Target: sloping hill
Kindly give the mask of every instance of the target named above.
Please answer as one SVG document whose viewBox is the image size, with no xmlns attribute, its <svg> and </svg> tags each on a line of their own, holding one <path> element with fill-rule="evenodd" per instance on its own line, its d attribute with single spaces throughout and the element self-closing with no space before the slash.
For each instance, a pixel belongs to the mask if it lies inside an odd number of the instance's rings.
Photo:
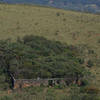
<svg viewBox="0 0 100 100">
<path fill-rule="evenodd" d="M 13 3 L 13 4 L 17 3 L 20 4 L 18 3 L 27 4 L 35 4 L 49 6 L 53 6 L 54 7 L 66 9 L 82 11 L 96 13 L 100 13 L 100 0 L 0 0 L 1 2 L 8 3 Z"/>
<path fill-rule="evenodd" d="M 96 15 L 92 14 L 84 13 L 69 11 L 65 11 L 60 9 L 56 9 L 47 7 L 34 6 L 22 5 L 14 5 L 0 4 L 0 39 L 4 39 L 11 38 L 14 40 L 19 36 L 22 37 L 27 34 L 29 35 L 31 34 L 39 36 L 42 36 L 52 40 L 56 40 L 70 44 L 75 44 L 73 45 L 81 44 L 85 44 L 90 47 L 97 53 L 98 57 L 100 57 L 100 15 Z M 99 69 L 98 67 L 100 66 L 96 66 L 94 71 L 94 68 L 92 72 L 94 72 L 99 75 L 96 75 L 99 77 L 100 75 Z M 98 78 L 98 79 L 99 82 L 99 78 Z"/>
<path fill-rule="evenodd" d="M 99 52 L 99 48 L 100 42 L 99 44 L 100 36 L 100 15 L 96 15 L 83 13 L 78 12 L 66 11 L 58 9 L 48 8 L 36 6 L 18 5 L 10 5 L 0 4 L 0 39 L 11 38 L 15 38 L 18 36 L 24 36 L 25 34 L 29 34 L 40 35 L 44 36 L 50 39 L 58 40 L 63 42 L 67 42 L 69 44 L 85 43 L 94 47 L 95 47 L 98 52 Z"/>
</svg>

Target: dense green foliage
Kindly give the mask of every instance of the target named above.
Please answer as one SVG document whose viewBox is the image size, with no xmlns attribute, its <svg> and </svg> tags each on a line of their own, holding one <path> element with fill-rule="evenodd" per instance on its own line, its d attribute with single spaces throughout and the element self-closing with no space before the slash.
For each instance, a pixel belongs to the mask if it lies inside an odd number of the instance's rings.
<svg viewBox="0 0 100 100">
<path fill-rule="evenodd" d="M 0 68 L 1 68 L 4 75 L 7 76 L 7 81 L 11 80 L 12 75 L 13 76 L 17 79 L 26 79 L 39 78 L 37 77 L 44 78 L 61 78 L 66 77 L 64 78 L 69 78 L 73 81 L 76 80 L 76 81 L 85 76 L 87 72 L 85 68 L 84 68 L 82 64 L 83 64 L 79 56 L 79 51 L 77 47 L 71 45 L 63 44 L 57 41 L 54 41 L 48 40 L 42 37 L 32 36 L 32 35 L 30 36 L 24 36 L 24 38 L 22 39 L 18 38 L 16 42 L 12 42 L 9 40 L 4 41 L 0 41 L 0 54 L 1 58 L 0 63 Z M 10 79 L 8 78 L 9 76 L 10 78 Z"/>
</svg>

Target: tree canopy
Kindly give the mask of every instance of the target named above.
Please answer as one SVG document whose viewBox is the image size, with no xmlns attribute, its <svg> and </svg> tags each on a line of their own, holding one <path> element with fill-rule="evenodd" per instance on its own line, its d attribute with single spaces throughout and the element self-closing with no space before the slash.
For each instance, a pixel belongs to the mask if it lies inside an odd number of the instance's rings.
<svg viewBox="0 0 100 100">
<path fill-rule="evenodd" d="M 54 41 L 48 40 L 42 37 L 34 36 L 30 35 L 32 36 L 24 36 L 22 39 L 18 38 L 16 42 L 13 42 L 9 40 L 1 41 L 0 42 L 0 70 L 1 74 L 5 75 L 5 77 L 10 77 L 12 76 L 16 78 L 17 79 L 32 79 L 40 77 L 41 78 L 71 78 L 75 80 L 75 79 L 83 77 L 87 71 L 86 71 L 85 67 L 83 67 L 81 60 L 80 62 L 79 53 L 77 47 L 58 42 L 59 41 Z"/>
</svg>

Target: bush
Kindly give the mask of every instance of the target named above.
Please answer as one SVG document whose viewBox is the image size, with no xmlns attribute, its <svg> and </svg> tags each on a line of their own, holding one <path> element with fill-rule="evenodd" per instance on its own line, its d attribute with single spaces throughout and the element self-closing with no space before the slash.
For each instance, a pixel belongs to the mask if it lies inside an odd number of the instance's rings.
<svg viewBox="0 0 100 100">
<path fill-rule="evenodd" d="M 89 84 L 88 80 L 84 79 L 82 80 L 81 81 L 81 86 L 85 86 L 89 85 Z"/>
<path fill-rule="evenodd" d="M 57 11 L 56 16 L 60 16 L 60 13 L 58 12 Z"/>
<path fill-rule="evenodd" d="M 93 86 L 89 86 L 91 87 L 87 87 L 85 88 L 85 92 L 91 94 L 99 94 L 100 92 L 100 90 L 97 88 Z"/>
<path fill-rule="evenodd" d="M 80 64 L 84 64 L 84 59 L 80 58 L 79 61 Z"/>
<path fill-rule="evenodd" d="M 93 61 L 89 60 L 88 60 L 87 65 L 90 69 L 94 64 L 93 63 Z"/>
<path fill-rule="evenodd" d="M 55 85 L 54 88 L 57 89 L 64 89 L 66 87 L 62 84 L 58 84 L 60 85 Z"/>
</svg>

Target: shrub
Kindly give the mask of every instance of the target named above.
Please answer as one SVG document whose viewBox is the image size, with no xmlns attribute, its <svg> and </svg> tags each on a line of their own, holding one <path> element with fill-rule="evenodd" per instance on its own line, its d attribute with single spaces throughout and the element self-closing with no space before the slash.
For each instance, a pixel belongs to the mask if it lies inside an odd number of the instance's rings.
<svg viewBox="0 0 100 100">
<path fill-rule="evenodd" d="M 95 53 L 94 50 L 88 50 L 89 55 L 90 54 L 94 54 Z"/>
<path fill-rule="evenodd" d="M 84 79 L 83 79 L 79 82 L 81 82 L 80 86 L 83 87 L 88 86 L 86 85 L 90 85 L 89 84 L 88 80 Z"/>
<path fill-rule="evenodd" d="M 93 61 L 89 60 L 88 59 L 87 66 L 91 68 L 94 64 L 93 65 Z"/>
<path fill-rule="evenodd" d="M 57 89 L 64 89 L 65 86 L 62 84 L 58 84 L 60 85 L 55 85 L 54 88 Z"/>
<path fill-rule="evenodd" d="M 41 82 L 40 87 L 44 87 L 46 86 L 42 83 Z"/>
<path fill-rule="evenodd" d="M 79 62 L 80 64 L 84 64 L 84 59 L 80 58 L 79 57 Z"/>
<path fill-rule="evenodd" d="M 56 16 L 60 16 L 60 13 L 58 12 L 57 11 Z"/>
<path fill-rule="evenodd" d="M 97 88 L 93 86 L 89 86 L 91 87 L 86 87 L 85 89 L 86 93 L 92 94 L 96 94 L 100 93 L 100 90 Z"/>
<path fill-rule="evenodd" d="M 66 18 L 64 18 L 63 20 L 65 23 L 66 19 Z"/>
</svg>

